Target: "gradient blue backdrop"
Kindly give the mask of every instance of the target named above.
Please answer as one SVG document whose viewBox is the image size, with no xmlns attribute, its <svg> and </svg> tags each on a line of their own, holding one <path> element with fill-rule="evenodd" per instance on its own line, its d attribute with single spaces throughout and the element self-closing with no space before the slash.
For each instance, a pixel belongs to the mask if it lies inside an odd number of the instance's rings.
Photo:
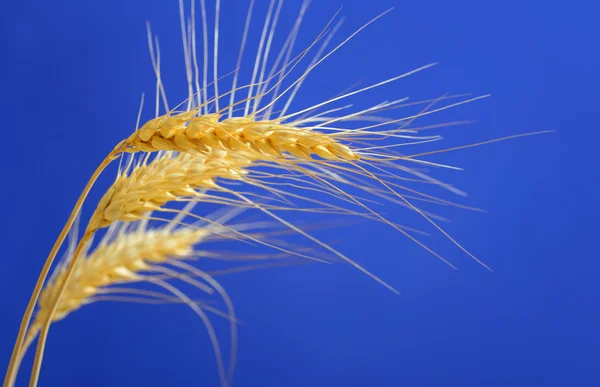
<svg viewBox="0 0 600 387">
<path fill-rule="evenodd" d="M 346 265 L 288 267 L 222 277 L 243 321 L 235 386 L 597 386 L 600 355 L 598 299 L 599 283 L 597 173 L 599 57 L 597 46 L 599 6 L 594 2 L 522 1 L 488 2 L 482 1 L 338 0 L 313 2 L 303 27 L 305 43 L 341 5 L 348 20 L 339 36 L 346 35 L 373 16 L 394 5 L 395 10 L 364 32 L 312 75 L 296 106 L 307 106 L 317 96 L 329 96 L 363 78 L 374 82 L 435 60 L 441 65 L 379 92 L 356 98 L 363 103 L 401 97 L 428 98 L 451 92 L 491 93 L 493 97 L 440 115 L 436 120 L 475 119 L 479 124 L 444 130 L 450 144 L 461 144 L 529 131 L 556 129 L 554 134 L 520 139 L 430 158 L 466 167 L 466 171 L 444 174 L 445 179 L 470 193 L 469 204 L 488 209 L 487 215 L 457 210 L 441 212 L 454 220 L 446 229 L 496 270 L 488 273 L 437 234 L 425 241 L 459 267 L 457 273 L 384 226 L 367 222 L 319 235 L 326 239 L 346 238 L 340 248 L 402 291 L 399 298 Z M 170 91 L 184 95 L 185 85 L 176 1 L 53 1 L 4 2 L 0 16 L 2 144 L 2 260 L 0 264 L 0 366 L 7 364 L 21 316 L 43 262 L 87 178 L 105 154 L 133 128 L 141 92 L 152 92 L 154 81 L 146 45 L 145 20 L 150 20 L 162 43 L 165 80 Z M 217 372 L 204 328 L 190 311 L 180 306 L 153 307 L 122 304 L 96 304 L 77 312 L 51 330 L 40 386 L 118 386 L 217 385 Z M 236 42 L 233 50 L 222 49 L 222 71 L 232 71 L 248 2 L 223 0 L 222 35 L 224 41 Z M 280 25 L 292 24 L 300 2 L 287 1 Z M 262 23 L 265 4 L 260 0 L 254 23 Z M 406 210 L 387 207 L 386 212 L 401 220 Z M 97 202 L 101 187 L 91 194 L 89 202 Z M 106 188 L 113 169 L 98 184 Z M 25 386 L 28 361 L 19 384 Z"/>
</svg>

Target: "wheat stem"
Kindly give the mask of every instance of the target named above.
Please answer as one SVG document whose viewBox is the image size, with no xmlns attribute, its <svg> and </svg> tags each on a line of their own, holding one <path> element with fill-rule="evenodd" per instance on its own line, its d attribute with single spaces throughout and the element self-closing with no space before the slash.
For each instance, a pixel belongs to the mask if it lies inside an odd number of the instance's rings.
<svg viewBox="0 0 600 387">
<path fill-rule="evenodd" d="M 4 387 L 9 387 L 13 385 L 15 380 L 20 361 L 20 355 L 29 323 L 33 314 L 33 311 L 40 295 L 43 285 L 56 256 L 85 200 L 96 180 L 105 168 L 113 161 L 115 156 L 122 145 L 120 143 L 103 161 L 95 171 L 89 180 L 74 207 L 68 219 L 54 245 L 45 263 L 39 276 L 21 322 L 18 334 L 5 378 Z"/>
<path fill-rule="evenodd" d="M 45 346 L 50 324 L 51 324 L 51 318 L 56 310 L 67 285 L 73 273 L 79 258 L 81 255 L 81 251 L 94 234 L 90 232 L 86 232 L 80 240 L 74 253 L 73 258 L 69 263 L 67 267 L 63 281 L 61 282 L 56 296 L 52 302 L 51 301 L 50 311 L 42 323 L 40 330 L 35 356 L 30 378 L 29 387 L 36 387 L 38 382 Z"/>
</svg>

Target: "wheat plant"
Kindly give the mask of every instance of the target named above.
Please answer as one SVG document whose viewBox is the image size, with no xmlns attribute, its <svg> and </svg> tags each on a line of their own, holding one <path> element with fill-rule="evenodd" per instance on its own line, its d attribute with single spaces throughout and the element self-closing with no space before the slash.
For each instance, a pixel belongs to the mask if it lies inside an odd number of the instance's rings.
<svg viewBox="0 0 600 387">
<path fill-rule="evenodd" d="M 37 335 L 38 342 L 29 386 L 37 385 L 49 325 L 96 298 L 100 290 L 115 284 L 144 281 L 163 287 L 171 296 L 150 296 L 162 301 L 178 300 L 192 308 L 206 323 L 218 360 L 223 356 L 203 307 L 166 282 L 165 278 L 182 278 L 207 293 L 215 291 L 226 301 L 232 336 L 235 336 L 235 317 L 232 304 L 224 290 L 210 276 L 184 261 L 194 254 L 194 247 L 210 235 L 263 244 L 284 253 L 311 259 L 319 259 L 271 242 L 251 232 L 244 232 L 172 205 L 179 203 L 214 203 L 243 210 L 254 210 L 291 231 L 300 234 L 331 255 L 347 262 L 391 290 L 395 289 L 342 253 L 284 218 L 281 212 L 298 211 L 360 217 L 387 224 L 443 261 L 452 265 L 417 239 L 417 231 L 396 223 L 373 209 L 373 203 L 381 199 L 416 213 L 471 257 L 487 267 L 439 226 L 435 215 L 414 204 L 420 202 L 467 207 L 424 193 L 420 186 L 442 187 L 459 195 L 461 191 L 426 174 L 420 168 L 457 168 L 424 160 L 424 156 L 484 144 L 480 143 L 419 153 L 398 153 L 397 148 L 442 141 L 441 135 L 425 135 L 424 131 L 465 123 L 461 121 L 419 127 L 414 123 L 417 119 L 481 99 L 488 96 L 448 95 L 420 101 L 410 101 L 406 98 L 376 103 L 369 107 L 357 109 L 350 105 L 338 105 L 354 96 L 383 87 L 430 68 L 436 64 L 426 64 L 361 88 L 354 87 L 322 102 L 302 109 L 291 110 L 294 100 L 307 78 L 325 60 L 344 47 L 359 33 L 390 11 L 377 15 L 336 44 L 332 44 L 341 23 L 337 13 L 313 39 L 309 46 L 297 52 L 295 45 L 309 2 L 304 1 L 282 47 L 276 52 L 273 41 L 283 0 L 271 0 L 261 31 L 257 52 L 246 85 L 238 86 L 255 0 L 250 0 L 237 62 L 228 75 L 218 74 L 219 32 L 222 5 L 220 0 L 215 0 L 214 29 L 210 43 L 206 2 L 191 0 L 188 13 L 182 0 L 179 5 L 188 94 L 183 103 L 171 108 L 161 74 L 160 47 L 148 24 L 148 41 L 156 82 L 155 117 L 140 126 L 141 108 L 135 130 L 115 146 L 92 175 L 48 256 L 23 317 L 4 385 L 13 386 L 22 356 Z M 44 285 L 55 258 L 98 176 L 114 159 L 124 163 L 116 179 L 97 205 L 80 238 L 71 244 L 68 256 L 56 269 L 51 279 Z M 234 361 L 232 356 L 228 372 L 219 360 L 219 375 L 223 386 L 230 385 Z M 97 248 L 88 254 L 95 233 L 106 227 L 109 231 Z M 196 18 L 198 4 L 200 8 L 202 55 L 198 55 Z M 184 216 L 205 223 L 200 229 L 179 224 Z M 147 228 L 148 221 L 167 222 L 163 229 Z M 403 115 L 398 112 L 407 107 L 418 108 L 417 112 Z M 221 87 L 228 77 L 232 84 L 225 93 Z M 325 200 L 311 198 L 309 192 L 318 192 Z M 243 191 L 243 186 L 259 189 L 261 193 Z M 489 141 L 498 141 L 537 133 L 528 133 Z M 142 273 L 160 272 L 164 277 Z M 30 325 L 36 304 L 39 309 Z"/>
</svg>

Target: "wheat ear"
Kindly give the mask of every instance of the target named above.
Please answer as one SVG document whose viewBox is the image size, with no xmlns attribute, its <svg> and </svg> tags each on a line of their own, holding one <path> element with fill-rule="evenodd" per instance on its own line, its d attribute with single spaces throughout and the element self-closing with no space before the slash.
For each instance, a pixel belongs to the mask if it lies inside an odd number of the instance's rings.
<svg viewBox="0 0 600 387">
<path fill-rule="evenodd" d="M 93 301 L 93 296 L 112 285 L 121 285 L 133 282 L 148 281 L 175 293 L 175 297 L 182 297 L 173 285 L 167 285 L 158 277 L 151 276 L 150 273 L 166 274 L 183 280 L 210 294 L 216 289 L 224 299 L 229 309 L 227 316 L 231 323 L 232 347 L 232 359 L 235 355 L 235 314 L 232 304 L 224 290 L 207 274 L 193 268 L 193 275 L 202 277 L 208 284 L 192 279 L 186 272 L 169 270 L 168 265 L 194 257 L 196 253 L 194 246 L 206 240 L 214 235 L 215 226 L 197 227 L 174 227 L 170 225 L 156 229 L 148 229 L 144 226 L 130 227 L 118 222 L 112 226 L 118 229 L 110 234 L 117 235 L 111 238 L 108 234 L 96 249 L 88 255 L 84 254 L 78 262 L 70 280 L 65 287 L 60 301 L 51 321 L 58 321 L 82 306 Z M 38 303 L 39 308 L 27 336 L 26 343 L 30 343 L 42 328 L 45 321 L 50 318 L 51 303 L 55 300 L 66 277 L 66 261 L 58 270 L 56 274 L 43 290 Z M 223 385 L 227 384 L 227 377 L 224 369 L 221 349 L 215 332 L 202 307 L 192 303 L 184 296 L 180 301 L 191 307 L 202 319 L 208 331 L 219 367 L 219 374 Z"/>
<path fill-rule="evenodd" d="M 227 118 L 221 121 L 219 115 L 199 115 L 200 108 L 171 116 L 166 115 L 149 121 L 127 139 L 123 145 L 123 152 L 153 152 L 161 150 L 187 152 L 191 151 L 204 152 L 212 148 L 226 151 L 243 152 L 253 159 L 260 159 L 284 158 L 284 152 L 301 159 L 312 159 L 311 155 L 317 155 L 327 160 L 356 160 L 361 158 L 347 146 L 341 143 L 333 135 L 281 123 L 276 121 L 258 121 L 250 117 Z"/>
<path fill-rule="evenodd" d="M 236 180 L 245 174 L 244 168 L 250 165 L 251 161 L 242 156 L 213 150 L 204 155 L 194 155 L 183 153 L 174 154 L 170 152 L 164 153 L 149 163 L 141 164 L 132 169 L 130 173 L 122 173 L 102 197 L 87 226 L 87 230 L 93 232 L 98 229 L 108 226 L 117 220 L 127 222 L 143 219 L 146 213 L 160 209 L 166 204 L 171 201 L 186 197 L 193 198 L 197 196 L 200 189 L 214 189 L 219 187 L 216 182 L 217 178 Z"/>
<path fill-rule="evenodd" d="M 138 273 L 153 271 L 153 265 L 168 263 L 169 259 L 185 259 L 192 258 L 195 254 L 194 246 L 202 242 L 210 233 L 209 228 L 184 227 L 176 228 L 166 226 L 158 229 L 149 229 L 141 228 L 134 231 L 117 232 L 117 236 L 108 243 L 102 243 L 91 254 L 83 254 L 77 265 L 71 280 L 67 284 L 63 295 L 55 313 L 52 317 L 53 322 L 59 321 L 88 302 L 90 298 L 97 294 L 99 288 L 117 284 L 142 281 L 144 277 Z M 60 284 L 65 280 L 65 268 L 63 264 L 57 274 L 45 287 L 40 296 L 37 313 L 31 327 L 40 326 L 47 317 L 50 303 L 55 298 Z M 124 228 L 122 224 L 116 226 Z"/>
</svg>

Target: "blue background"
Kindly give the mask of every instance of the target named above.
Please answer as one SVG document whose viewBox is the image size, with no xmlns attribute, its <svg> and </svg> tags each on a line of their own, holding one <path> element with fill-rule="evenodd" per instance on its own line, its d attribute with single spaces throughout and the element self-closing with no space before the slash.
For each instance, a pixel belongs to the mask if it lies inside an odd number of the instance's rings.
<svg viewBox="0 0 600 387">
<path fill-rule="evenodd" d="M 310 77 L 296 107 L 307 106 L 362 79 L 374 82 L 436 60 L 439 66 L 379 91 L 355 98 L 366 104 L 408 96 L 415 99 L 436 97 L 446 93 L 492 94 L 491 98 L 440 114 L 435 120 L 474 119 L 478 124 L 443 129 L 449 145 L 470 143 L 522 132 L 556 129 L 554 134 L 519 139 L 431 157 L 435 161 L 462 166 L 466 171 L 438 174 L 471 195 L 463 203 L 487 209 L 487 214 L 445 209 L 440 214 L 454 219 L 445 229 L 496 270 L 490 274 L 435 232 L 424 241 L 460 268 L 455 272 L 386 226 L 368 221 L 318 234 L 324 240 L 344 239 L 336 246 L 402 291 L 397 297 L 347 265 L 306 265 L 249 272 L 219 278 L 233 299 L 242 321 L 235 386 L 599 386 L 600 346 L 598 300 L 597 189 L 598 172 L 595 154 L 600 138 L 597 123 L 600 60 L 597 45 L 599 6 L 593 2 L 521 1 L 490 2 L 458 0 L 452 1 L 336 0 L 312 4 L 302 29 L 305 44 L 341 5 L 347 19 L 337 40 L 392 5 L 395 10 L 359 35 Z M 153 93 L 154 81 L 146 45 L 145 20 L 150 20 L 161 41 L 165 79 L 170 95 L 186 96 L 177 5 L 175 1 L 48 1 L 5 2 L 0 18 L 0 60 L 2 126 L 5 133 L 2 150 L 2 261 L 0 265 L 0 364 L 7 364 L 21 316 L 44 260 L 88 176 L 113 145 L 133 129 L 141 92 Z M 86 307 L 52 326 L 40 386 L 110 386 L 218 385 L 214 359 L 204 329 L 197 318 L 184 307 L 101 303 Z M 222 72 L 233 70 L 248 2 L 223 0 L 221 35 L 235 49 L 221 51 Z M 259 0 L 250 41 L 256 43 L 267 6 Z M 300 2 L 285 3 L 280 26 L 292 24 Z M 94 203 L 115 174 L 111 168 L 88 199 Z M 390 205 L 384 211 L 401 222 L 407 211 Z M 18 384 L 25 385 L 29 369 L 28 356 Z"/>
</svg>

